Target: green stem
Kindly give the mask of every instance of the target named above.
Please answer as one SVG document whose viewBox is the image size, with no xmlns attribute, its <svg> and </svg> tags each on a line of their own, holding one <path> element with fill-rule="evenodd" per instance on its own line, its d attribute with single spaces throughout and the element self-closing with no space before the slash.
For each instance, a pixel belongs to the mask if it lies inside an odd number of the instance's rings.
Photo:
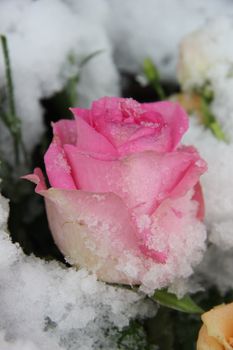
<svg viewBox="0 0 233 350">
<path fill-rule="evenodd" d="M 147 79 L 149 83 L 153 88 L 161 100 L 164 100 L 166 96 L 164 91 L 161 85 L 160 80 L 160 76 L 159 72 L 157 68 L 153 62 L 150 58 L 146 58 L 143 63 L 143 70 L 144 74 Z"/>
<path fill-rule="evenodd" d="M 8 94 L 9 102 L 9 111 L 11 115 L 15 115 L 14 93 L 13 83 L 11 71 L 10 60 L 8 46 L 6 37 L 4 35 L 0 35 L 1 42 L 3 54 L 5 65 L 5 70 L 7 85 Z"/>
<path fill-rule="evenodd" d="M 12 76 L 11 69 L 10 58 L 8 46 L 7 39 L 4 35 L 0 35 L 0 39 L 2 48 L 3 56 L 5 65 L 6 83 L 7 88 L 8 106 L 8 111 L 5 113 L 1 113 L 0 116 L 12 135 L 15 153 L 15 160 L 16 164 L 19 164 L 19 152 L 21 147 L 23 155 L 27 164 L 27 155 L 25 147 L 21 135 L 21 120 L 17 117 L 14 99 L 14 89 Z"/>
</svg>

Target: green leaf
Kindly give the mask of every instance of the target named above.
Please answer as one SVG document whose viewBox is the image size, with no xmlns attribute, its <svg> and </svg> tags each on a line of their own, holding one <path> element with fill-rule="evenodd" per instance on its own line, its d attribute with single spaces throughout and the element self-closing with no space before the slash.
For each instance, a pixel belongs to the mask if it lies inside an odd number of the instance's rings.
<svg viewBox="0 0 233 350">
<path fill-rule="evenodd" d="M 80 66 L 82 68 L 84 66 L 91 60 L 96 56 L 97 56 L 105 51 L 104 49 L 100 49 L 98 50 L 97 50 L 93 52 L 88 55 L 81 61 Z"/>
<path fill-rule="evenodd" d="M 215 115 L 213 114 L 211 110 L 210 105 L 214 98 L 214 94 L 212 89 L 210 83 L 206 83 L 202 88 L 197 91 L 201 98 L 201 111 L 203 118 L 203 123 L 206 127 L 206 128 L 210 129 L 213 134 L 218 140 L 222 140 L 223 141 L 228 142 L 227 136 L 225 134 L 222 129 L 220 124 L 219 123 L 216 119 Z"/>
<path fill-rule="evenodd" d="M 175 294 L 171 293 L 164 289 L 160 290 L 157 290 L 151 298 L 160 304 L 169 308 L 171 308 L 182 312 L 189 313 L 203 313 L 204 311 L 192 300 L 190 296 L 184 296 L 183 298 L 179 299 Z"/>
<path fill-rule="evenodd" d="M 12 76 L 11 71 L 10 60 L 8 46 L 7 39 L 4 35 L 0 35 L 0 37 L 2 49 L 5 65 L 5 69 L 7 85 L 8 94 L 9 104 L 9 111 L 12 115 L 16 115 L 15 114 L 14 93 Z"/>
<path fill-rule="evenodd" d="M 222 140 L 223 141 L 228 142 L 227 138 L 222 129 L 220 125 L 217 121 L 212 122 L 209 126 L 209 128 L 210 128 L 212 132 L 218 140 Z"/>
<path fill-rule="evenodd" d="M 150 58 L 146 58 L 143 63 L 143 70 L 144 74 L 147 79 L 149 83 L 154 89 L 155 91 L 158 95 L 161 100 L 165 99 L 165 94 L 160 82 L 160 77 L 159 72 L 157 68 L 153 62 Z"/>
<path fill-rule="evenodd" d="M 65 90 L 68 96 L 69 100 L 69 106 L 74 106 L 77 104 L 78 100 L 77 89 L 77 85 L 79 81 L 80 77 L 80 73 L 76 73 L 68 79 L 68 81 L 66 85 Z M 81 69 L 91 60 L 96 56 L 100 54 L 105 51 L 102 49 L 95 51 L 83 58 L 79 64 L 79 68 Z M 67 57 L 71 65 L 76 65 L 77 63 L 76 59 L 73 53 L 69 53 L 71 54 Z"/>
<path fill-rule="evenodd" d="M 130 322 L 129 326 L 124 328 L 119 332 L 117 341 L 118 349 L 119 350 L 148 350 L 152 349 L 148 343 L 147 340 L 146 334 L 142 324 L 138 321 L 134 320 Z"/>
</svg>

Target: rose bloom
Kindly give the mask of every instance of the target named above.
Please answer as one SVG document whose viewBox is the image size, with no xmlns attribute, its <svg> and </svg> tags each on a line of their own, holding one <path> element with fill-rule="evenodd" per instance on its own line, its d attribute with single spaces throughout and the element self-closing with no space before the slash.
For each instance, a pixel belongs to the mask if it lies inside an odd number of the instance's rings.
<svg viewBox="0 0 233 350">
<path fill-rule="evenodd" d="M 166 286 L 177 279 L 189 276 L 192 272 L 192 267 L 200 261 L 205 245 L 206 232 L 203 223 L 204 207 L 199 178 L 206 170 L 207 166 L 194 147 L 180 145 L 181 138 L 188 128 L 188 118 L 185 112 L 177 103 L 171 102 L 146 103 L 141 104 L 131 99 L 105 97 L 93 102 L 91 110 L 78 108 L 71 109 L 76 120 L 61 120 L 53 124 L 54 137 L 44 157 L 46 172 L 51 187 L 47 189 L 40 169 L 35 169 L 34 174 L 25 177 L 37 184 L 36 191 L 45 198 L 46 207 L 49 224 L 55 242 L 70 264 L 86 268 L 103 281 L 130 284 L 142 284 L 147 292 Z"/>
<path fill-rule="evenodd" d="M 228 304 L 223 304 L 218 306 L 203 314 L 202 317 L 203 324 L 200 330 L 197 343 L 197 350 L 233 350 L 233 303 Z"/>
</svg>

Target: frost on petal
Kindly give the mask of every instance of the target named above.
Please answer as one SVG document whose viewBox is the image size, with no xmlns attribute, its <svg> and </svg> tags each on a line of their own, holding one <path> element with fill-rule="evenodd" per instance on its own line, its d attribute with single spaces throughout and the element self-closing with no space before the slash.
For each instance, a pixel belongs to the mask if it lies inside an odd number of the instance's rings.
<svg viewBox="0 0 233 350">
<path fill-rule="evenodd" d="M 75 189 L 76 187 L 72 176 L 71 169 L 67 161 L 66 156 L 62 147 L 59 137 L 55 135 L 53 140 L 45 154 L 44 159 L 46 170 L 47 175 L 51 186 L 56 188 L 69 189 Z"/>
<path fill-rule="evenodd" d="M 53 134 L 59 137 L 60 140 L 62 145 L 67 144 L 74 144 L 75 146 L 77 135 L 76 128 L 74 120 L 61 120 L 57 122 L 52 124 L 53 128 Z"/>
<path fill-rule="evenodd" d="M 99 131 L 105 125 L 101 123 L 101 119 L 106 122 L 122 122 L 125 118 L 132 117 L 136 116 L 140 110 L 140 104 L 132 99 L 127 99 L 115 97 L 104 97 L 92 103 L 92 115 L 93 121 L 97 127 Z"/>
<path fill-rule="evenodd" d="M 158 264 L 152 263 L 143 274 L 141 288 L 146 292 L 151 292 L 156 288 L 164 288 L 178 278 L 186 278 L 193 273 L 193 267 L 200 263 L 205 249 L 206 231 L 204 224 L 200 222 L 197 216 L 198 207 L 196 202 L 192 200 L 192 190 L 183 197 L 179 198 L 169 198 L 165 200 L 161 204 L 150 217 L 150 225 L 147 229 L 148 231 L 146 243 L 147 248 L 167 253 L 166 261 L 162 264 Z"/>
<path fill-rule="evenodd" d="M 199 156 L 197 152 L 190 152 L 189 148 L 174 152 L 165 154 L 160 154 L 150 151 L 134 154 L 120 160 L 113 161 L 109 160 L 100 160 L 77 151 L 72 145 L 66 145 L 65 150 L 67 157 L 72 168 L 72 172 L 77 185 L 82 190 L 97 192 L 112 192 L 120 196 L 129 208 L 133 210 L 135 214 L 152 213 L 161 201 L 170 196 L 182 196 L 198 182 L 201 174 L 206 170 L 205 166 L 201 167 L 195 164 L 199 160 Z"/>
<path fill-rule="evenodd" d="M 90 193 L 82 191 L 72 191 L 56 189 L 51 188 L 43 194 L 45 198 L 49 224 L 55 241 L 57 245 L 68 261 L 75 265 L 88 268 L 89 271 L 95 272 L 100 279 L 110 282 L 127 283 L 136 283 L 115 268 L 122 256 L 128 252 L 137 255 L 137 238 L 134 226 L 126 207 L 121 199 L 112 193 Z"/>
</svg>

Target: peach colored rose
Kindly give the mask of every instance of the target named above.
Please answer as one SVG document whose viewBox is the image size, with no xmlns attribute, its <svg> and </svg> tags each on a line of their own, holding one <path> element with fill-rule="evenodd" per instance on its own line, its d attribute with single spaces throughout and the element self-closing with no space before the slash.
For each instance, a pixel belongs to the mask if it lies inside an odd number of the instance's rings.
<svg viewBox="0 0 233 350">
<path fill-rule="evenodd" d="M 218 306 L 203 314 L 202 317 L 203 324 L 200 330 L 197 343 L 197 350 L 233 350 L 233 303 L 228 304 L 223 304 Z"/>
<path fill-rule="evenodd" d="M 188 128 L 188 119 L 185 112 L 177 103 L 169 102 L 147 103 L 141 104 L 131 99 L 106 97 L 94 102 L 90 110 L 76 108 L 72 109 L 76 120 L 61 120 L 53 125 L 54 138 L 44 157 L 46 172 L 51 188 L 46 188 L 41 170 L 36 169 L 34 174 L 26 177 L 37 183 L 36 192 L 44 196 L 50 228 L 56 243 L 68 261 L 72 264 L 87 268 L 104 281 L 127 283 L 143 283 L 159 287 L 166 286 L 177 277 L 186 276 L 192 272 L 192 265 L 199 261 L 204 247 L 205 231 L 201 222 L 204 214 L 204 204 L 199 179 L 206 170 L 206 163 L 202 160 L 194 147 L 180 146 L 180 139 Z"/>
</svg>

